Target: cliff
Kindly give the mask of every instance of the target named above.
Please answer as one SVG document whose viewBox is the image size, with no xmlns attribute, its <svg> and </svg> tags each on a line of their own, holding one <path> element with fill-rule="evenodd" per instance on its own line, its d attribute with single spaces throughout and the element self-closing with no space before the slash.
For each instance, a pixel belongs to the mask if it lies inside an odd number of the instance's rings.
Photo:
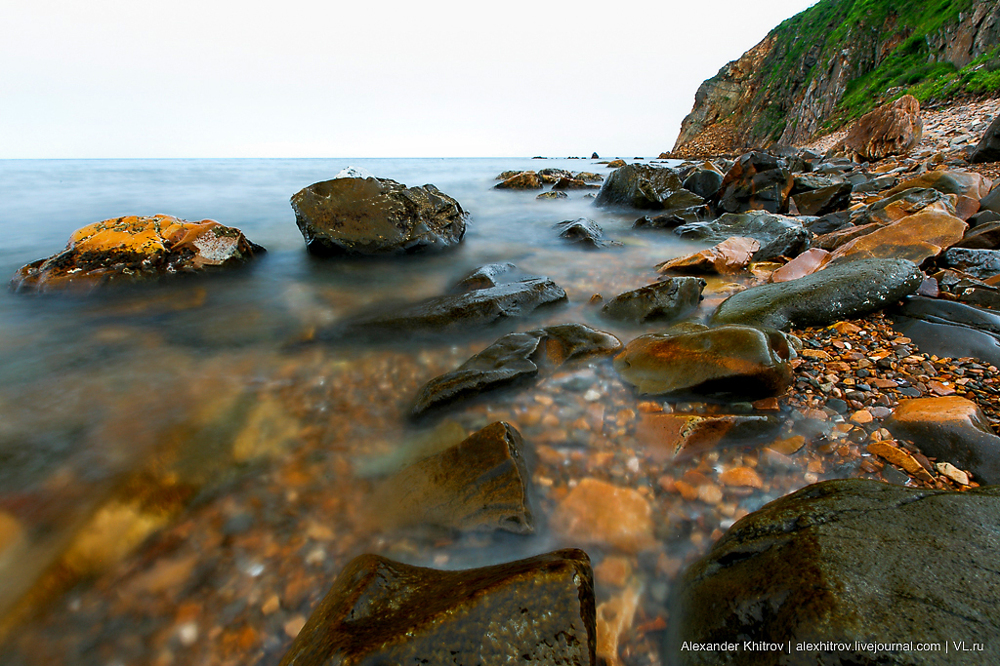
<svg viewBox="0 0 1000 666">
<path fill-rule="evenodd" d="M 1000 3 L 993 0 L 823 0 L 781 24 L 739 59 L 729 63 L 699 87 L 691 113 L 684 120 L 673 152 L 678 156 L 735 152 L 756 147 L 800 144 L 839 127 L 882 103 L 908 93 L 924 104 L 969 96 L 1000 94 Z"/>
</svg>

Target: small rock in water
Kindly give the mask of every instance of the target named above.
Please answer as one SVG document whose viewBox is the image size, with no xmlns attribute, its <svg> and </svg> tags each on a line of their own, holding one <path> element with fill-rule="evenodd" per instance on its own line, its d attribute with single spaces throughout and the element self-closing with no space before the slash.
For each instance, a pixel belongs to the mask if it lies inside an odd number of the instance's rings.
<svg viewBox="0 0 1000 666">
<path fill-rule="evenodd" d="M 328 664 L 480 664 L 529 663 L 541 666 L 573 665 L 596 666 L 596 611 L 591 564 L 585 552 L 569 549 L 479 569 L 443 571 L 407 565 L 375 555 L 361 555 L 350 562 L 336 579 L 334 586 L 309 618 L 281 662 L 281 666 L 322 666 Z"/>
<path fill-rule="evenodd" d="M 558 506 L 552 519 L 554 528 L 568 537 L 583 543 L 607 544 L 624 552 L 634 553 L 652 546 L 656 542 L 653 531 L 652 510 L 647 499 L 634 490 L 588 477 L 581 480 Z"/>
</svg>

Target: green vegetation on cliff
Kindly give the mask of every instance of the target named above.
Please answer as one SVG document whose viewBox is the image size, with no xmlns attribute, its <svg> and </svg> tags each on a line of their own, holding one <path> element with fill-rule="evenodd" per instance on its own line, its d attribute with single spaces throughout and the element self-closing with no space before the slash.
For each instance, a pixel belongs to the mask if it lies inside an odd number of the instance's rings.
<svg viewBox="0 0 1000 666">
<path fill-rule="evenodd" d="M 763 42 L 704 84 L 703 90 L 680 141 L 686 141 L 715 122 L 728 121 L 743 147 L 801 142 L 818 133 L 836 129 L 880 104 L 910 93 L 924 105 L 965 96 L 1000 93 L 1000 4 L 993 0 L 822 0 L 776 27 Z M 733 104 L 734 88 L 738 90 L 739 104 Z"/>
</svg>

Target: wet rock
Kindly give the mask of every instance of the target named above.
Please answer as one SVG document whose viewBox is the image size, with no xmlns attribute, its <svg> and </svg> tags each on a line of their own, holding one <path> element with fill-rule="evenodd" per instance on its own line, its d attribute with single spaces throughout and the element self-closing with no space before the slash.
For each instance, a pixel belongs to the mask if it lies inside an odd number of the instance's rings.
<svg viewBox="0 0 1000 666">
<path fill-rule="evenodd" d="M 564 192 L 552 190 L 544 192 L 536 196 L 536 200 L 546 200 L 567 199 L 569 195 Z"/>
<path fill-rule="evenodd" d="M 948 269 L 933 274 L 932 278 L 936 283 L 940 292 L 947 294 L 944 298 L 949 298 L 969 305 L 996 310 L 1000 310 L 1000 289 L 965 274 Z M 921 294 L 936 297 L 942 294 Z"/>
<path fill-rule="evenodd" d="M 971 249 L 1000 249 L 1000 220 L 996 221 L 984 222 L 970 229 L 959 242 L 955 244 L 955 247 Z"/>
<path fill-rule="evenodd" d="M 578 172 L 572 176 L 574 179 L 583 181 L 587 183 L 592 183 L 601 182 L 606 179 L 603 175 L 591 172 Z"/>
<path fill-rule="evenodd" d="M 884 196 L 890 196 L 911 188 L 931 188 L 946 194 L 952 194 L 969 197 L 977 200 L 987 195 L 990 190 L 992 183 L 981 175 L 974 172 L 946 171 L 935 170 L 926 172 L 915 177 L 904 181 L 887 192 Z"/>
<path fill-rule="evenodd" d="M 833 232 L 846 227 L 852 226 L 850 220 L 850 213 L 846 211 L 841 211 L 824 215 L 817 218 L 813 217 L 800 217 L 799 220 L 808 231 L 815 236 L 819 236 Z"/>
<path fill-rule="evenodd" d="M 969 158 L 969 162 L 974 163 L 978 163 L 995 162 L 1000 161 L 1000 116 L 997 116 L 989 126 L 984 133 L 979 143 L 977 144 Z"/>
<path fill-rule="evenodd" d="M 467 291 L 495 287 L 504 282 L 509 281 L 498 279 L 502 276 L 509 276 L 515 272 L 517 268 L 515 264 L 508 262 L 498 262 L 479 267 L 458 282 L 457 288 L 462 291 Z"/>
<path fill-rule="evenodd" d="M 536 172 L 532 171 L 523 171 L 515 174 L 511 176 L 494 186 L 494 189 L 511 189 L 515 190 L 536 189 L 541 189 L 543 186 L 542 180 Z"/>
<path fill-rule="evenodd" d="M 128 216 L 101 221 L 79 229 L 72 234 L 65 250 L 51 257 L 33 262 L 19 269 L 9 285 L 17 292 L 42 292 L 66 289 L 88 290 L 111 282 L 126 283 L 155 279 L 166 275 L 200 272 L 239 265 L 264 252 L 263 248 L 249 241 L 239 230 L 211 220 L 192 222 L 165 215 L 146 216 Z"/>
<path fill-rule="evenodd" d="M 895 101 L 879 107 L 861 117 L 851 127 L 843 142 L 843 147 L 859 156 L 866 161 L 876 161 L 892 155 L 906 155 L 922 138 L 923 123 L 921 119 L 919 102 L 911 95 L 905 95 Z"/>
<path fill-rule="evenodd" d="M 560 231 L 560 237 L 573 243 L 595 249 L 607 246 L 615 242 L 604 239 L 603 230 L 597 222 L 588 218 L 578 218 L 557 223 L 554 228 Z"/>
<path fill-rule="evenodd" d="M 551 168 L 546 168 L 538 171 L 538 175 L 542 182 L 548 184 L 552 184 L 557 182 L 561 179 L 572 179 L 573 175 L 571 172 L 563 169 Z"/>
<path fill-rule="evenodd" d="M 636 439 L 646 447 L 646 453 L 654 460 L 663 462 L 727 446 L 743 446 L 768 442 L 776 437 L 782 425 L 781 420 L 773 416 L 737 415 L 706 416 L 691 414 L 668 414 L 657 413 L 642 415 L 636 431 Z"/>
<path fill-rule="evenodd" d="M 706 282 L 700 278 L 690 277 L 672 277 L 616 296 L 603 306 L 601 314 L 612 319 L 639 324 L 651 319 L 667 322 L 676 320 L 694 311 L 701 300 Z"/>
<path fill-rule="evenodd" d="M 1000 187 L 995 187 L 988 194 L 981 198 L 980 203 L 982 209 L 991 211 L 996 213 L 1000 213 Z"/>
<path fill-rule="evenodd" d="M 942 261 L 945 266 L 958 269 L 980 279 L 988 279 L 1000 273 L 1000 251 L 996 250 L 956 248 L 952 248 L 942 255 Z"/>
<path fill-rule="evenodd" d="M 814 485 L 770 503 L 735 524 L 707 555 L 689 568 L 672 598 L 670 618 L 663 661 L 680 665 L 733 663 L 727 651 L 706 652 L 685 650 L 683 644 L 735 642 L 742 648 L 744 638 L 786 646 L 808 644 L 785 661 L 777 657 L 782 651 L 752 653 L 761 659 L 739 663 L 838 664 L 954 664 L 957 655 L 933 652 L 872 651 L 857 644 L 880 643 L 978 641 L 985 649 L 972 657 L 976 664 L 1000 660 L 1000 610 L 993 601 L 1000 592 L 994 549 L 1000 533 L 995 516 L 1000 507 L 1000 491 L 991 487 L 965 492 L 911 489 L 868 480 L 833 480 Z M 822 641 L 843 642 L 847 649 L 825 650 Z"/>
<path fill-rule="evenodd" d="M 637 164 L 620 167 L 606 179 L 594 202 L 595 206 L 625 206 L 642 209 L 663 209 L 663 201 L 671 195 L 682 189 L 682 183 L 676 172 L 668 168 Z"/>
<path fill-rule="evenodd" d="M 903 259 L 919 264 L 927 258 L 938 255 L 944 250 L 961 240 L 967 228 L 967 224 L 956 216 L 936 210 L 924 209 L 924 210 L 872 231 L 840 246 L 831 255 L 830 262 L 845 258 L 854 259 L 858 257 L 872 258 Z"/>
<path fill-rule="evenodd" d="M 649 548 L 655 544 L 654 529 L 651 506 L 645 497 L 631 488 L 620 487 L 597 479 L 588 477 L 581 480 L 559 504 L 552 517 L 552 528 L 575 542 L 610 546 L 624 552 L 633 553 Z"/>
<path fill-rule="evenodd" d="M 409 188 L 393 180 L 373 178 L 339 178 L 313 184 L 292 196 L 291 205 L 296 216 L 296 222 L 310 252 L 325 255 L 374 255 L 445 249 L 457 245 L 464 237 L 468 215 L 457 201 L 430 185 Z"/>
<path fill-rule="evenodd" d="M 740 157 L 728 172 L 721 183 L 718 195 L 718 209 L 730 213 L 738 213 L 753 210 L 761 210 L 773 213 L 788 213 L 788 200 L 794 181 L 792 174 L 788 171 L 784 162 L 764 153 L 752 152 Z"/>
<path fill-rule="evenodd" d="M 850 196 L 854 187 L 849 183 L 841 183 L 841 184 L 813 190 L 794 195 L 792 198 L 799 212 L 804 215 L 813 215 L 820 216 L 847 209 L 851 201 Z"/>
<path fill-rule="evenodd" d="M 567 177 L 562 177 L 553 184 L 552 188 L 557 191 L 587 189 L 599 189 L 601 186 L 597 184 L 584 181 L 579 179 Z"/>
<path fill-rule="evenodd" d="M 620 159 L 616 159 L 610 161 L 606 163 L 608 168 L 613 168 L 617 169 L 618 168 L 624 167 L 628 164 L 624 160 Z"/>
<path fill-rule="evenodd" d="M 326 338 L 374 332 L 392 336 L 408 333 L 432 333 L 466 328 L 470 326 L 484 326 L 509 318 L 526 316 L 541 306 L 565 301 L 567 297 L 564 290 L 547 278 L 530 278 L 489 288 L 478 289 L 462 294 L 438 296 L 414 304 L 377 307 L 375 312 L 356 316 L 325 332 L 321 337 Z"/>
<path fill-rule="evenodd" d="M 971 216 L 967 221 L 970 227 L 975 227 L 992 222 L 1000 222 L 1000 214 L 990 210 L 981 210 L 981 211 Z"/>
<path fill-rule="evenodd" d="M 891 313 L 894 328 L 914 341 L 923 352 L 950 358 L 975 357 L 992 364 L 1000 364 L 1000 314 L 960 303 L 920 297 L 909 298 L 901 307 L 892 308 Z"/>
<path fill-rule="evenodd" d="M 401 564 L 376 555 L 365 554 L 350 561 L 302 629 L 281 662 L 281 666 L 301 666 L 422 663 L 433 664 L 491 664 L 528 662 L 544 666 L 569 665 L 591 666 L 596 664 L 596 616 L 592 570 L 586 553 L 568 548 L 522 560 L 478 569 L 442 571 Z"/>
<path fill-rule="evenodd" d="M 720 189 L 725 175 L 710 165 L 709 166 L 696 169 L 689 174 L 683 182 L 683 188 L 693 193 L 706 200 L 710 199 L 716 195 Z"/>
<path fill-rule="evenodd" d="M 871 205 L 859 208 L 852 213 L 850 219 L 855 226 L 861 226 L 872 223 L 876 223 L 881 226 L 893 222 L 937 204 L 944 206 L 943 211 L 954 215 L 956 211 L 953 203 L 949 196 L 937 190 L 929 188 L 911 188 L 884 198 Z"/>
<path fill-rule="evenodd" d="M 895 177 L 890 175 L 882 175 L 867 180 L 863 183 L 859 184 L 853 186 L 853 192 L 858 193 L 870 193 L 881 192 L 897 185 L 899 180 Z"/>
<path fill-rule="evenodd" d="M 656 266 L 658 272 L 663 273 L 671 271 L 726 274 L 739 272 L 748 266 L 759 247 L 759 242 L 753 238 L 739 237 L 733 237 L 725 240 L 712 247 L 694 254 L 669 260 Z"/>
<path fill-rule="evenodd" d="M 759 241 L 762 247 L 776 241 L 787 243 L 791 239 L 799 239 L 798 243 L 804 250 L 808 245 L 808 233 L 796 218 L 769 213 L 766 211 L 755 210 L 738 214 L 726 213 L 713 220 L 688 224 L 678 227 L 674 232 L 681 237 L 690 240 L 700 240 L 716 243 L 731 237 L 738 236 L 753 238 Z"/>
<path fill-rule="evenodd" d="M 614 367 L 626 382 L 635 386 L 642 394 L 662 394 L 682 391 L 704 394 L 725 394 L 756 399 L 780 394 L 791 384 L 792 372 L 789 361 L 795 354 L 784 335 L 776 331 L 761 330 L 747 326 L 720 326 L 716 328 L 679 334 L 665 333 L 643 335 L 631 341 L 614 360 Z"/>
<path fill-rule="evenodd" d="M 553 366 L 576 358 L 596 354 L 613 354 L 621 348 L 621 342 L 612 335 L 578 324 L 568 324 L 547 327 L 524 333 L 512 333 L 504 336 L 482 351 L 472 357 L 455 370 L 435 378 L 421 388 L 411 412 L 412 416 L 418 416 L 433 408 L 452 403 L 457 400 L 474 396 L 537 375 L 543 355 Z"/>
<path fill-rule="evenodd" d="M 475 433 L 457 445 L 412 464 L 377 485 L 370 500 L 372 520 L 383 528 L 389 529 L 427 524 L 459 530 L 502 530 L 520 534 L 531 534 L 534 530 L 534 523 L 528 499 L 529 476 L 523 458 L 523 441 L 519 432 L 507 423 L 496 422 Z"/>
<path fill-rule="evenodd" d="M 789 282 L 814 273 L 822 268 L 829 261 L 830 253 L 820 248 L 814 248 L 804 252 L 773 272 L 770 277 L 770 281 L 774 283 Z"/>
<path fill-rule="evenodd" d="M 793 281 L 752 287 L 727 298 L 719 307 L 711 319 L 714 324 L 741 324 L 786 330 L 790 327 L 821 326 L 875 312 L 915 292 L 922 282 L 923 275 L 911 261 L 891 259 L 860 259 L 836 265 L 829 265 L 820 271 Z"/>
<path fill-rule="evenodd" d="M 703 205 L 693 206 L 694 207 L 673 209 L 666 213 L 654 216 L 644 216 L 635 221 L 632 228 L 674 229 L 682 225 L 704 220 L 710 216 L 710 211 L 708 207 Z"/>
<path fill-rule="evenodd" d="M 895 437 L 913 441 L 925 455 L 945 461 L 970 472 L 980 484 L 1000 484 L 1000 438 L 991 429 L 985 416 L 974 402 L 958 396 L 947 396 L 901 400 L 891 416 L 882 423 Z"/>
</svg>

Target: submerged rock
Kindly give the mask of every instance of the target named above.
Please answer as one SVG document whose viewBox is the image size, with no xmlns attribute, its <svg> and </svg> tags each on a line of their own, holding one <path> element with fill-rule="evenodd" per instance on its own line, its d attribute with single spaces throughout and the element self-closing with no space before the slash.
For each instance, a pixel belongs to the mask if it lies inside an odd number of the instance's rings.
<svg viewBox="0 0 1000 666">
<path fill-rule="evenodd" d="M 457 245 L 464 237 L 468 215 L 457 201 L 430 185 L 409 188 L 391 179 L 367 178 L 339 178 L 313 184 L 292 196 L 291 204 L 296 216 L 296 222 L 309 250 L 315 254 L 334 255 L 343 254 L 374 255 L 445 249 Z"/>
<path fill-rule="evenodd" d="M 588 556 L 580 550 L 566 549 L 496 566 L 456 571 L 442 571 L 402 564 L 376 555 L 362 555 L 349 562 L 298 635 L 281 662 L 281 666 L 321 666 L 334 663 L 344 666 L 386 664 L 484 664 L 529 663 L 541 666 L 596 666 L 596 612 L 592 571 Z"/>
<path fill-rule="evenodd" d="M 656 543 L 651 505 L 644 496 L 633 489 L 618 486 L 590 477 L 581 480 L 560 503 L 553 514 L 552 522 L 553 528 L 575 542 L 609 546 L 624 552 L 635 553 L 651 547 Z"/>
<path fill-rule="evenodd" d="M 990 487 L 965 492 L 913 489 L 867 480 L 835 480 L 813 485 L 775 501 L 737 522 L 707 554 L 686 571 L 672 598 L 664 662 L 681 666 L 734 664 L 867 664 L 946 665 L 958 663 L 994 663 L 1000 661 L 1000 577 L 996 569 L 995 545 L 1000 539 L 1000 525 L 995 518 L 1000 508 L 1000 489 Z M 983 650 L 968 654 L 971 661 L 955 651 L 904 651 L 887 647 L 877 652 L 866 645 L 874 643 L 947 643 L 951 641 L 977 642 Z M 781 645 L 773 651 L 691 651 L 684 644 L 733 643 L 742 649 L 744 640 Z M 844 643 L 834 650 L 826 642 Z"/>
<path fill-rule="evenodd" d="M 702 293 L 706 285 L 704 280 L 694 277 L 674 277 L 617 295 L 602 307 L 602 314 L 612 319 L 638 324 L 650 320 L 667 322 L 676 320 L 694 311 L 702 299 Z"/>
<path fill-rule="evenodd" d="M 884 421 L 884 425 L 895 437 L 913 441 L 925 455 L 950 463 L 973 474 L 976 481 L 982 484 L 1000 484 L 1000 438 L 991 429 L 985 416 L 975 403 L 958 396 L 939 397 L 902 400 L 889 418 Z"/>
<path fill-rule="evenodd" d="M 693 332 L 647 334 L 632 340 L 614 360 L 614 366 L 625 381 L 635 386 L 642 394 L 661 394 L 685 391 L 707 394 L 719 393 L 749 398 L 763 398 L 781 394 L 791 384 L 792 370 L 789 362 L 795 355 L 785 335 L 773 330 L 763 330 L 747 326 L 721 326 Z"/>
<path fill-rule="evenodd" d="M 646 451 L 650 458 L 663 462 L 692 455 L 725 446 L 744 446 L 774 440 L 782 425 L 782 421 L 775 416 L 747 415 L 730 415 L 708 416 L 693 414 L 674 414 L 654 413 L 643 414 L 636 431 L 636 439 L 646 446 Z"/>
<path fill-rule="evenodd" d="M 426 524 L 459 530 L 502 530 L 520 534 L 534 533 L 534 522 L 528 499 L 529 476 L 522 453 L 523 442 L 520 433 L 506 422 L 496 422 L 475 433 L 457 445 L 408 466 L 377 485 L 371 497 L 370 509 L 373 522 L 387 529 L 417 526 Z"/>
<path fill-rule="evenodd" d="M 389 336 L 410 333 L 432 333 L 474 326 L 485 326 L 507 318 L 526 316 L 541 306 L 565 301 L 567 297 L 563 289 L 547 278 L 530 278 L 489 288 L 477 289 L 462 294 L 438 296 L 414 304 L 379 307 L 377 313 L 356 316 L 327 331 L 322 337 L 326 338 L 370 332 L 378 332 Z"/>
<path fill-rule="evenodd" d="M 560 231 L 560 237 L 573 243 L 595 249 L 605 247 L 615 242 L 606 240 L 603 234 L 603 230 L 597 222 L 588 218 L 579 218 L 575 220 L 568 220 L 556 224 L 555 228 Z"/>
<path fill-rule="evenodd" d="M 263 248 L 251 242 L 237 229 L 209 220 L 190 222 L 166 215 L 120 217 L 91 224 L 74 232 L 63 252 L 31 263 L 19 269 L 9 284 L 14 291 L 34 291 L 41 292 L 71 288 L 87 290 L 110 282 L 124 283 L 141 281 L 179 273 L 192 273 L 239 265 L 264 252 Z"/>
<path fill-rule="evenodd" d="M 502 282 L 506 282 L 510 280 L 500 280 L 500 276 L 509 275 L 517 271 L 516 265 L 510 262 L 497 262 L 479 267 L 460 280 L 457 285 L 457 289 L 463 291 L 468 291 L 495 287 Z"/>
<path fill-rule="evenodd" d="M 468 360 L 455 370 L 435 378 L 421 388 L 411 411 L 412 416 L 418 416 L 430 409 L 508 385 L 520 379 L 532 377 L 538 373 L 542 357 L 548 355 L 553 366 L 581 356 L 616 353 L 621 347 L 621 342 L 612 335 L 578 324 L 566 324 L 547 327 L 523 333 L 512 333 L 504 336 Z M 543 342 L 551 343 L 541 347 Z"/>
<path fill-rule="evenodd" d="M 735 294 L 724 300 L 711 319 L 714 324 L 741 324 L 786 330 L 791 327 L 819 326 L 876 312 L 910 294 L 914 293 L 923 281 L 923 275 L 911 261 L 893 259 L 861 259 L 836 265 L 831 265 L 813 274 L 787 282 L 757 286 Z"/>
</svg>

